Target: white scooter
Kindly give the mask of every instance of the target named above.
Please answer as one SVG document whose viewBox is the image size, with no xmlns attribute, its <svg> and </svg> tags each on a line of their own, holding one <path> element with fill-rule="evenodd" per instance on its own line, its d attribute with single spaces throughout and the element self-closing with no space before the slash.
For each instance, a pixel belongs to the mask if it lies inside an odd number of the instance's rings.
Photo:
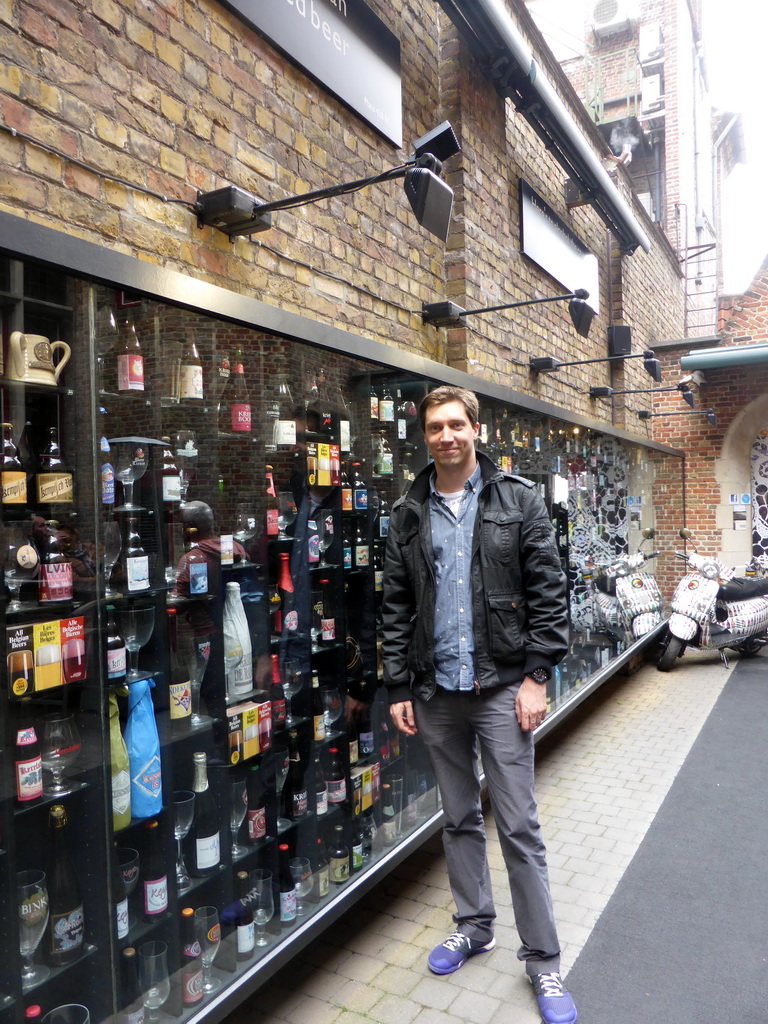
<svg viewBox="0 0 768 1024">
<path fill-rule="evenodd" d="M 642 637 L 660 624 L 663 618 L 663 599 L 654 575 L 641 569 L 645 563 L 659 555 L 659 551 L 645 552 L 641 550 L 644 543 L 655 536 L 654 529 L 645 529 L 642 535 L 642 540 L 635 555 L 623 555 L 614 562 L 602 565 L 588 565 L 582 572 L 582 576 L 591 594 L 602 630 L 611 634 L 618 627 L 623 627 L 625 631 L 635 638 Z M 597 586 L 597 578 L 604 578 L 608 583 L 608 591 Z"/>
<path fill-rule="evenodd" d="M 672 611 L 668 623 L 668 631 L 657 666 L 660 671 L 669 671 L 688 646 L 719 650 L 727 667 L 726 649 L 730 648 L 745 656 L 754 656 L 768 640 L 768 581 L 762 561 L 753 559 L 747 564 L 744 577 L 735 577 L 735 569 L 728 569 L 718 558 L 699 554 L 692 543 L 693 553 L 674 552 L 687 563 L 689 570 L 678 583 L 671 602 Z M 682 528 L 679 533 L 684 540 L 691 540 L 691 531 Z"/>
</svg>

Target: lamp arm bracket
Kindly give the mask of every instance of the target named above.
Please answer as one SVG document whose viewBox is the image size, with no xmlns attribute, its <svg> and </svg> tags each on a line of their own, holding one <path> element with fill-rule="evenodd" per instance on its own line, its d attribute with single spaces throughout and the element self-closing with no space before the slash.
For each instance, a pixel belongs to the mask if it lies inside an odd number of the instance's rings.
<svg viewBox="0 0 768 1024">
<path fill-rule="evenodd" d="M 417 165 L 426 166 L 429 161 L 423 163 L 423 157 L 430 157 L 432 162 L 439 163 L 431 154 L 425 154 L 420 158 L 415 158 L 379 174 L 365 178 L 332 186 L 268 203 L 258 203 L 254 205 L 253 215 L 258 216 L 276 211 L 313 203 L 324 199 L 330 198 L 360 190 L 371 185 L 397 179 L 405 176 L 409 168 Z"/>
</svg>

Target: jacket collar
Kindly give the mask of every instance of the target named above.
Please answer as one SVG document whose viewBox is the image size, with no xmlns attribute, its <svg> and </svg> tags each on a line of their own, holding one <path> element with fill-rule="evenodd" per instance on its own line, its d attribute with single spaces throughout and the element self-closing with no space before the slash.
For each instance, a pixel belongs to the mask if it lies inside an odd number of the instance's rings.
<svg viewBox="0 0 768 1024">
<path fill-rule="evenodd" d="M 430 481 L 435 467 L 430 463 L 417 475 L 404 500 L 407 504 L 422 504 L 428 500 L 430 492 Z M 476 449 L 476 457 L 481 469 L 481 487 L 485 487 L 488 483 L 496 482 L 505 478 L 511 478 L 509 474 L 503 473 L 484 452 Z"/>
</svg>

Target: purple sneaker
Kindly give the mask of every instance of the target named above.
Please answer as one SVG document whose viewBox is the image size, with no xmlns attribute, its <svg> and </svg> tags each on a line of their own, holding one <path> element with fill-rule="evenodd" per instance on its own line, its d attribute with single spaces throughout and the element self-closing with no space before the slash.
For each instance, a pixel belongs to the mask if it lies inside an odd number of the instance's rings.
<svg viewBox="0 0 768 1024">
<path fill-rule="evenodd" d="M 454 932 L 442 943 L 433 949 L 428 958 L 428 965 L 431 971 L 440 975 L 446 975 L 457 971 L 472 956 L 492 950 L 495 946 L 495 938 L 491 938 L 487 943 L 481 943 L 472 939 L 460 932 Z"/>
<path fill-rule="evenodd" d="M 544 1024 L 573 1024 L 577 1019 L 577 1011 L 571 995 L 564 987 L 559 973 L 545 973 L 529 976 L 537 997 L 538 1006 Z"/>
</svg>

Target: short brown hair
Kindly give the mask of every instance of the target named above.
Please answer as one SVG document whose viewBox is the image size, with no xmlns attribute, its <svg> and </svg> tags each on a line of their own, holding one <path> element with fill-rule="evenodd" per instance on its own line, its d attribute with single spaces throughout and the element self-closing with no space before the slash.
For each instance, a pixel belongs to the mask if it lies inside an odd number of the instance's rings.
<svg viewBox="0 0 768 1024">
<path fill-rule="evenodd" d="M 474 426 L 479 420 L 479 403 L 476 395 L 471 391 L 462 387 L 449 385 L 444 385 L 436 388 L 428 393 L 422 400 L 419 407 L 419 416 L 422 432 L 425 432 L 426 422 L 426 416 L 428 409 L 454 401 L 461 403 L 464 407 L 470 422 Z"/>
</svg>

